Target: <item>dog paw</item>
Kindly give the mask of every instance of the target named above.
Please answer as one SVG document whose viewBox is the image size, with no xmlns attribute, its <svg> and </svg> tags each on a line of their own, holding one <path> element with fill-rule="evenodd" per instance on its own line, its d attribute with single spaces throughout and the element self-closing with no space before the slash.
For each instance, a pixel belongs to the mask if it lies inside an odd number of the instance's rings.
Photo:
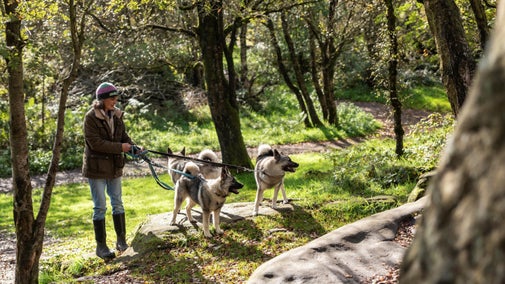
<svg viewBox="0 0 505 284">
<path fill-rule="evenodd" d="M 212 238 L 212 234 L 211 236 L 210 232 L 204 232 L 204 236 L 207 238 Z"/>
<path fill-rule="evenodd" d="M 285 200 L 284 199 L 283 204 L 289 204 L 289 200 Z"/>
<path fill-rule="evenodd" d="M 257 213 L 256 211 L 252 213 L 252 215 L 253 217 L 258 216 L 258 211 Z"/>
<path fill-rule="evenodd" d="M 222 235 L 224 232 L 223 230 L 216 230 L 216 234 Z"/>
</svg>

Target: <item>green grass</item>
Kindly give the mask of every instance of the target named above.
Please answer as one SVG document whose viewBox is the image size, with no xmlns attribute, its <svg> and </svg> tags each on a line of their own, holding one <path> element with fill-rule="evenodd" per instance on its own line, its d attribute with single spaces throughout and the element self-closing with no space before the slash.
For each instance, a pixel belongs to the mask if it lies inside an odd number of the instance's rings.
<svg viewBox="0 0 505 284">
<path fill-rule="evenodd" d="M 222 224 L 225 234 L 210 240 L 203 237 L 200 231 L 194 234 L 183 231 L 155 240 L 148 244 L 153 249 L 140 259 L 132 262 L 105 264 L 94 256 L 94 241 L 91 221 L 92 205 L 87 184 L 75 184 L 55 187 L 51 206 L 46 225 L 47 238 L 57 240 L 43 249 L 45 257 L 41 263 L 41 283 L 60 282 L 71 282 L 80 276 L 107 274 L 127 268 L 133 277 L 146 283 L 175 282 L 236 283 L 244 282 L 260 264 L 290 249 L 297 247 L 344 225 L 375 213 L 399 206 L 405 202 L 419 175 L 435 166 L 447 134 L 452 130 L 452 119 L 436 115 L 420 125 L 414 134 L 406 138 L 406 156 L 398 160 L 394 154 L 394 140 L 372 139 L 348 148 L 322 153 L 307 153 L 291 156 L 300 166 L 296 173 L 288 173 L 285 183 L 289 199 L 293 199 L 294 211 L 274 216 L 261 216 L 229 224 Z M 137 228 L 150 215 L 168 212 L 173 209 L 173 192 L 161 189 L 150 176 L 145 178 L 124 179 L 124 198 L 127 215 L 127 239 L 131 241 Z M 245 185 L 240 194 L 230 196 L 227 202 L 254 202 L 255 184 L 253 174 L 245 172 L 236 176 Z M 11 195 L 0 195 L 1 230 L 12 231 Z M 112 221 L 109 217 L 107 224 L 108 235 L 113 235 Z M 373 200 L 369 197 L 389 195 L 389 200 Z M 34 193 L 35 202 L 39 202 L 40 190 Z M 162 173 L 161 180 L 168 181 L 168 175 Z M 271 198 L 272 190 L 265 193 L 265 198 Z M 109 241 L 112 246 L 113 236 Z"/>
<path fill-rule="evenodd" d="M 276 87 L 266 90 L 265 95 L 259 103 L 263 108 L 259 111 L 254 111 L 246 106 L 241 106 L 240 114 L 242 135 L 247 147 L 257 147 L 260 143 L 279 144 L 296 143 L 306 141 L 318 141 L 359 136 L 363 136 L 375 130 L 378 125 L 351 106 L 339 103 L 338 109 L 341 125 L 337 127 L 326 125 L 319 128 L 304 128 L 303 116 L 300 112 L 295 98 L 286 88 Z M 125 121 L 130 135 L 136 143 L 149 150 L 165 151 L 169 146 L 174 152 L 186 147 L 188 153 L 196 153 L 205 148 L 219 150 L 219 142 L 212 122 L 209 108 L 205 106 L 179 113 L 172 110 L 150 109 L 146 106 L 129 105 L 125 109 Z M 84 104 L 66 112 L 65 135 L 60 164 L 61 171 L 81 167 L 83 146 L 82 128 L 76 126 L 81 125 L 83 116 L 90 106 Z M 401 95 L 403 107 L 421 109 L 446 113 L 450 112 L 450 107 L 442 86 L 423 86 L 403 91 Z M 52 144 L 47 142 L 53 138 L 54 132 L 48 127 L 43 128 L 36 125 L 29 125 L 29 135 L 31 140 L 30 161 L 30 170 L 32 175 L 46 173 L 52 154 Z M 337 100 L 380 102 L 387 103 L 386 99 L 368 89 L 362 87 L 338 92 Z M 0 155 L 0 177 L 11 177 L 10 158 L 7 139 L 0 139 L 0 144 L 5 146 Z M 32 104 L 28 108 L 28 120 L 38 119 L 40 105 Z M 55 125 L 55 120 L 48 120 L 45 125 Z"/>
<path fill-rule="evenodd" d="M 424 110 L 433 112 L 450 113 L 451 109 L 444 87 L 441 85 L 435 85 L 431 86 L 419 86 L 415 88 L 402 90 L 400 94 L 400 99 L 403 108 L 410 109 Z M 372 90 L 362 86 L 353 89 L 345 90 L 337 94 L 337 98 L 341 100 L 359 101 L 368 102 L 377 102 L 386 104 L 388 101 L 387 96 L 383 94 L 378 94 Z"/>
<path fill-rule="evenodd" d="M 55 187 L 46 226 L 46 238 L 53 241 L 44 248 L 40 269 L 40 283 L 69 283 L 81 276 L 106 275 L 127 268 L 135 279 L 151 283 L 197 282 L 208 283 L 238 283 L 246 281 L 250 274 L 262 263 L 290 249 L 297 247 L 344 225 L 365 217 L 404 204 L 419 175 L 435 167 L 447 134 L 452 131 L 453 122 L 449 116 L 433 115 L 418 126 L 405 140 L 405 156 L 398 160 L 394 153 L 394 140 L 372 139 L 349 148 L 321 153 L 306 153 L 291 156 L 300 166 L 296 173 L 289 173 L 285 181 L 288 197 L 292 199 L 295 210 L 274 216 L 261 216 L 229 224 L 222 224 L 225 234 L 209 241 L 199 232 L 195 234 L 183 231 L 169 235 L 162 239 L 154 239 L 146 245 L 152 248 L 142 259 L 123 263 L 105 263 L 94 255 L 95 243 L 91 218 L 92 206 L 88 184 L 74 184 Z M 377 127 L 377 123 L 367 115 L 355 108 L 345 104 L 338 110 L 343 128 L 304 129 L 295 111 L 283 108 L 280 102 L 287 97 L 279 95 L 279 100 L 268 107 L 270 113 L 243 112 L 243 131 L 248 145 L 256 145 L 260 142 L 275 144 L 332 139 L 367 135 Z M 123 195 L 127 216 L 127 238 L 130 243 L 135 237 L 134 233 L 149 215 L 170 212 L 173 208 L 173 192 L 161 189 L 151 177 L 141 178 L 125 178 Z M 200 109 L 193 112 L 195 120 L 176 125 L 162 126 L 159 120 L 152 123 L 161 129 L 142 134 L 144 140 L 160 147 L 170 145 L 175 152 L 184 145 L 194 151 L 216 144 L 205 110 Z M 255 197 L 255 181 L 252 173 L 245 172 L 236 176 L 245 185 L 240 194 L 230 196 L 226 202 L 253 202 Z M 0 202 L 0 230 L 9 233 L 14 231 L 12 216 L 12 194 L 1 194 Z M 150 125 L 147 121 L 140 120 L 132 125 L 136 132 Z M 112 219 L 107 218 L 107 232 L 113 237 Z M 34 205 L 40 201 L 41 190 L 34 190 Z M 377 196 L 390 196 L 389 200 L 369 199 Z M 268 140 L 254 140 L 262 135 L 268 135 Z M 159 178 L 168 182 L 169 176 L 163 173 Z M 437 105 L 435 98 L 430 97 L 425 100 Z M 271 198 L 272 190 L 265 192 L 265 198 Z M 110 245 L 116 239 L 109 236 Z M 428 91 L 419 91 L 423 97 Z"/>
<path fill-rule="evenodd" d="M 445 90 L 442 86 L 437 85 L 435 86 L 423 86 L 413 89 L 405 90 L 402 92 L 403 102 L 402 102 L 405 108 L 426 110 L 435 112 L 446 113 L 450 113 L 451 111 L 450 103 L 448 101 L 447 96 Z"/>
<path fill-rule="evenodd" d="M 364 136 L 376 130 L 379 126 L 370 114 L 365 113 L 353 105 L 349 104 L 339 104 L 337 110 L 341 123 L 339 127 L 326 125 L 319 128 L 306 128 L 303 123 L 303 117 L 294 103 L 295 99 L 290 94 L 282 94 L 277 97 L 272 98 L 273 102 L 267 101 L 262 112 L 254 112 L 246 108 L 241 110 L 241 129 L 246 147 L 256 147 L 263 142 L 274 145 L 296 143 L 307 141 L 324 141 L 332 139 L 340 139 L 359 136 Z M 219 144 L 214 127 L 210 120 L 210 110 L 205 106 L 190 111 L 192 116 L 186 121 L 178 124 L 169 121 L 162 115 L 151 116 L 145 121 L 126 121 L 130 134 L 138 144 L 152 150 L 165 151 L 168 145 L 173 151 L 179 151 L 185 146 L 187 153 L 196 153 L 206 148 L 219 150 Z"/>
</svg>

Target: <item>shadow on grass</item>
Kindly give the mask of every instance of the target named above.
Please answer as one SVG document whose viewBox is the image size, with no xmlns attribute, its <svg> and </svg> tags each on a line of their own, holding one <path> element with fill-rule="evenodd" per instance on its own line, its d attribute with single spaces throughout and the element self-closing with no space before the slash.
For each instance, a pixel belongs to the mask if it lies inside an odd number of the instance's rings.
<svg viewBox="0 0 505 284">
<path fill-rule="evenodd" d="M 198 235 L 194 231 L 199 227 L 193 223 L 191 227 L 187 227 L 180 225 L 177 230 L 167 232 L 164 236 L 161 237 L 151 232 L 145 234 L 137 233 L 131 243 L 131 247 L 137 254 L 123 256 L 116 258 L 115 262 L 121 264 L 122 268 L 131 271 L 132 276 L 141 279 L 147 283 L 159 283 L 168 281 L 171 283 L 188 283 L 193 282 L 204 283 L 207 281 L 201 270 L 201 266 L 199 262 L 194 260 L 199 258 L 198 253 L 186 254 L 193 248 L 198 247 L 199 239 Z"/>
<path fill-rule="evenodd" d="M 280 214 L 268 215 L 263 215 L 253 218 L 244 218 L 229 212 L 221 212 L 221 226 L 224 231 L 222 235 L 215 234 L 214 226 L 211 226 L 212 238 L 204 238 L 201 226 L 201 214 L 193 214 L 198 224 L 190 224 L 185 220 L 177 227 L 160 235 L 149 231 L 147 234 L 137 233 L 132 243 L 132 249 L 139 254 L 131 256 L 121 256 L 116 261 L 131 271 L 133 276 L 141 278 L 145 281 L 184 283 L 194 282 L 205 283 L 227 281 L 235 277 L 241 277 L 245 281 L 252 271 L 262 263 L 296 246 L 296 239 L 304 240 L 317 237 L 325 233 L 324 229 L 311 214 L 295 204 L 291 204 L 292 208 L 279 208 L 275 210 Z M 236 266 L 234 275 L 226 275 L 229 265 Z M 279 244 L 272 250 L 271 245 L 272 241 Z M 222 270 L 222 275 L 213 276 L 218 270 Z M 241 269 L 237 267 L 247 267 Z"/>
<path fill-rule="evenodd" d="M 324 227 L 316 220 L 312 214 L 305 210 L 301 207 L 295 204 L 291 203 L 293 210 L 277 209 L 281 216 L 269 216 L 269 218 L 274 219 L 284 228 L 288 230 L 293 232 L 298 235 L 302 235 L 319 236 L 325 233 Z"/>
</svg>

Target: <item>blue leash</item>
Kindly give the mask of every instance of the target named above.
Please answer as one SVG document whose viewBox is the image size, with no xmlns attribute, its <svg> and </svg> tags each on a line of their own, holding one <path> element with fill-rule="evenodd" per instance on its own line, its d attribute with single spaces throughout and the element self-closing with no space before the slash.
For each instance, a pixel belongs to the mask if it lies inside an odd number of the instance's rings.
<svg viewBox="0 0 505 284">
<path fill-rule="evenodd" d="M 141 159 L 147 163 L 151 172 L 151 174 L 159 186 L 166 190 L 174 190 L 174 188 L 159 179 L 159 177 L 156 172 L 154 168 L 155 166 L 157 167 L 166 168 L 154 162 L 148 157 L 147 156 L 148 150 L 140 151 L 141 149 L 135 145 L 132 145 L 131 149 L 127 154 L 134 159 L 138 160 Z M 185 176 L 191 179 L 194 179 L 195 177 L 187 173 L 173 169 L 170 169 L 173 171 L 177 173 Z"/>
</svg>

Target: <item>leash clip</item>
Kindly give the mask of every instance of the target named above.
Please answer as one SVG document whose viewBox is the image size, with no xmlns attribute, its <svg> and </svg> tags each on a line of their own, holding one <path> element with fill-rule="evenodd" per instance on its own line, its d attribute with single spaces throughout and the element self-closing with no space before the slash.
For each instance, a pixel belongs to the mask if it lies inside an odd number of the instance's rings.
<svg viewBox="0 0 505 284">
<path fill-rule="evenodd" d="M 142 152 L 141 148 L 136 145 L 132 145 L 130 151 L 126 153 L 133 158 L 136 159 L 140 158 L 145 160 L 146 156 L 146 155 L 148 152 L 148 150 L 143 150 Z"/>
</svg>

